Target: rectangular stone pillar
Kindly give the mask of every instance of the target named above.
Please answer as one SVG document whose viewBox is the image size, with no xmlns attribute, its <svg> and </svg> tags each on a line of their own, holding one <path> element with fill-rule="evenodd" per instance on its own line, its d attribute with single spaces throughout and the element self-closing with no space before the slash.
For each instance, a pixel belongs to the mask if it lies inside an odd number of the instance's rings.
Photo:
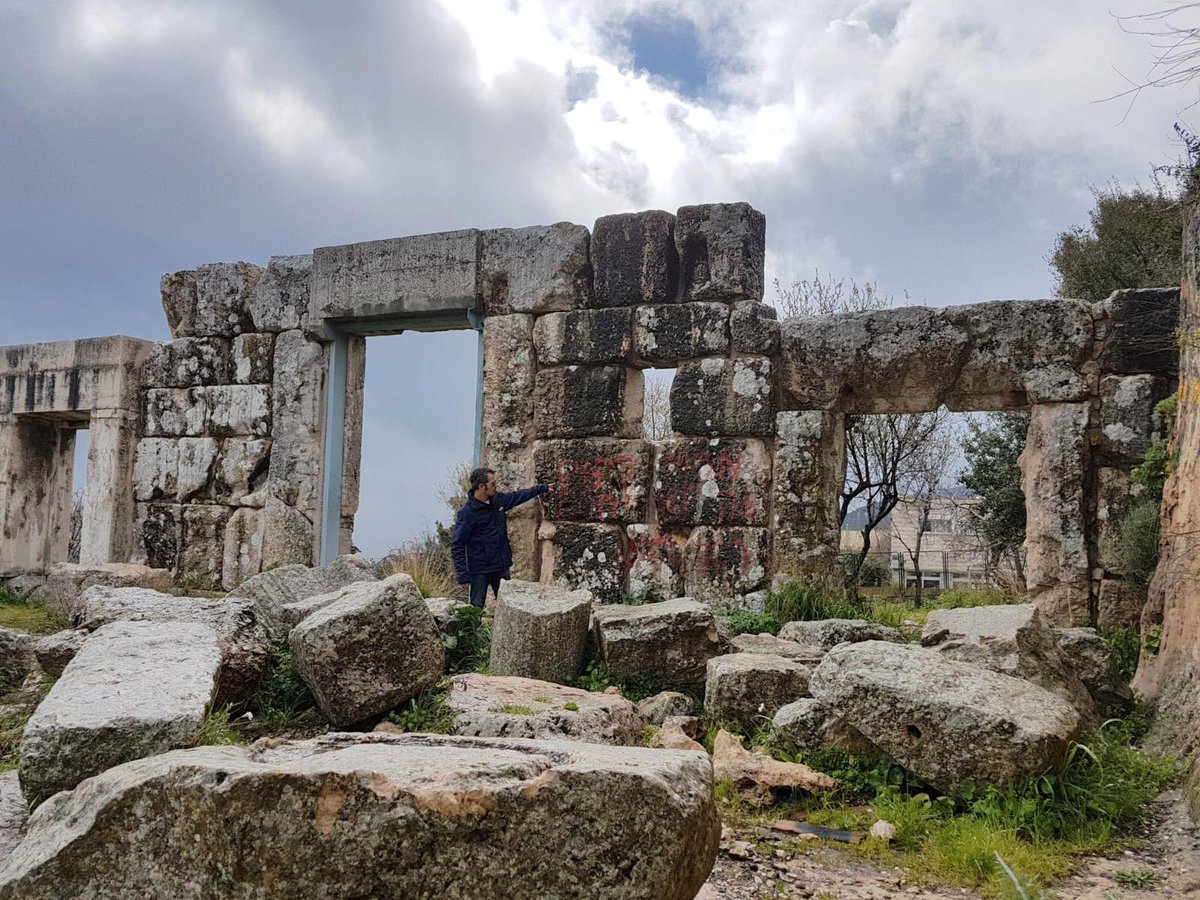
<svg viewBox="0 0 1200 900">
<path fill-rule="evenodd" d="M 830 411 L 784 411 L 775 416 L 776 439 L 773 466 L 773 572 L 799 574 L 823 568 L 838 552 L 840 541 L 839 498 L 845 474 L 845 415 Z"/>
<path fill-rule="evenodd" d="M 89 425 L 89 440 L 86 481 L 83 502 L 82 542 L 80 552 L 80 563 L 87 564 L 128 561 L 134 550 L 134 510 L 133 470 L 138 437 L 138 418 L 136 413 L 120 410 L 93 411 Z"/>
<path fill-rule="evenodd" d="M 49 420 L 17 416 L 0 416 L 0 576 L 43 571 L 53 562 L 67 562 L 70 524 L 75 438 L 74 428 L 61 426 Z"/>
</svg>

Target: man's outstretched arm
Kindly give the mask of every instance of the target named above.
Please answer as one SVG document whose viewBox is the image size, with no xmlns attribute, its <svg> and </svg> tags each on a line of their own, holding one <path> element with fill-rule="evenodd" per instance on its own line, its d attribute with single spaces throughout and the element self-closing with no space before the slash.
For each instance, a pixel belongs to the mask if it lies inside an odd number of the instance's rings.
<svg viewBox="0 0 1200 900">
<path fill-rule="evenodd" d="M 500 510 L 507 510 L 523 504 L 529 500 L 546 493 L 549 489 L 549 484 L 541 484 L 509 493 L 497 493 L 492 501 Z"/>
</svg>

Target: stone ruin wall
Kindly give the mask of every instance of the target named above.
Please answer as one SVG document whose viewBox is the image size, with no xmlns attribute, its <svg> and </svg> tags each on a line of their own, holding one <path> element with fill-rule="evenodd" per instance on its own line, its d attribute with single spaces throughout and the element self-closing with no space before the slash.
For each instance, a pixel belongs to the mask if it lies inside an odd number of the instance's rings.
<svg viewBox="0 0 1200 900">
<path fill-rule="evenodd" d="M 766 586 L 774 572 L 807 570 L 838 551 L 837 495 L 844 471 L 844 416 L 854 413 L 1029 408 L 1034 412 L 1023 466 L 1029 512 L 1028 573 L 1032 597 L 1060 624 L 1135 618 L 1141 608 L 1104 552 L 1105 534 L 1132 494 L 1128 475 L 1156 431 L 1151 407 L 1174 389 L 1175 357 L 1152 350 L 1174 329 L 1175 291 L 1126 291 L 1096 305 L 1070 300 L 1000 301 L 948 308 L 909 308 L 780 323 L 763 298 L 765 218 L 743 202 L 603 217 L 589 230 L 577 225 L 453 232 L 318 249 L 311 255 L 273 258 L 265 268 L 243 263 L 209 265 L 163 277 L 162 298 L 174 340 L 126 352 L 126 370 L 141 374 L 124 412 L 131 497 L 113 507 L 129 526 L 109 556 L 171 569 L 196 587 L 227 588 L 274 564 L 317 561 L 331 337 L 349 327 L 339 548 L 347 551 L 357 499 L 366 333 L 422 326 L 469 312 L 483 315 L 483 458 L 507 487 L 547 480 L 561 489 L 510 517 L 517 576 L 589 586 L 605 601 L 646 588 L 667 596 L 742 597 Z M 16 431 L 38 413 L 27 386 L 48 373 L 41 345 L 6 349 L 0 370 L 0 517 L 6 541 L 19 532 L 17 496 L 42 475 L 14 465 L 22 446 Z M 642 439 L 643 368 L 677 368 L 671 393 L 672 441 Z"/>
</svg>

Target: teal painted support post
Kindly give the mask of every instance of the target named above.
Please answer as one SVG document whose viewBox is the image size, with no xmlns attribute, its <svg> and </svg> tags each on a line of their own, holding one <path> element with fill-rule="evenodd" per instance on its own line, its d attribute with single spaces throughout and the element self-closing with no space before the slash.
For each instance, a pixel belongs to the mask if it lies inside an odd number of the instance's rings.
<svg viewBox="0 0 1200 900">
<path fill-rule="evenodd" d="M 482 439 L 484 356 L 483 316 L 473 312 L 468 312 L 468 320 L 471 326 L 477 333 L 477 368 L 475 418 L 473 458 L 473 467 L 481 466 Z"/>
<path fill-rule="evenodd" d="M 320 528 L 319 565 L 327 565 L 337 558 L 340 547 L 340 533 L 346 393 L 348 368 L 348 334 L 338 330 L 330 346 L 326 396 L 323 484 Z"/>
</svg>

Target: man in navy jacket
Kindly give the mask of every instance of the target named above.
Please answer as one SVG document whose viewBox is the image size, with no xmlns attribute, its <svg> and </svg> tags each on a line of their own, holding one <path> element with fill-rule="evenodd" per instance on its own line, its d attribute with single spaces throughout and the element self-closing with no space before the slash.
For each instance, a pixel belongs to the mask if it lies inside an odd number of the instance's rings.
<svg viewBox="0 0 1200 900">
<path fill-rule="evenodd" d="M 500 581 L 511 577 L 512 554 L 507 532 L 506 512 L 519 505 L 548 491 L 548 485 L 543 484 L 509 493 L 497 493 L 494 470 L 481 467 L 471 471 L 468 499 L 458 513 L 451 543 L 451 554 L 459 584 L 470 584 L 470 603 L 479 608 L 484 607 L 488 586 L 497 598 Z"/>
</svg>

